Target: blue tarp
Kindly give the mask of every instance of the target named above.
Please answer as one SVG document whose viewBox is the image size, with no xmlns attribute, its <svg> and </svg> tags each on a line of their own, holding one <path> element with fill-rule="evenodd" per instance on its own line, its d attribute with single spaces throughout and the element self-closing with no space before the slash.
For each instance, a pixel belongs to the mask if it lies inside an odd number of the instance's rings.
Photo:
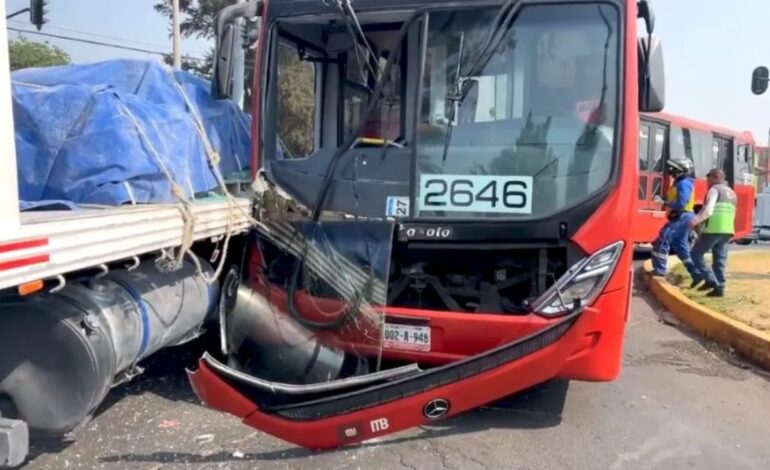
<svg viewBox="0 0 770 470">
<path fill-rule="evenodd" d="M 175 83 L 179 84 L 200 117 L 211 145 L 220 157 L 219 170 L 226 179 L 247 171 L 250 160 L 250 119 L 233 101 L 212 99 L 208 82 L 187 72 L 175 71 L 155 61 L 121 59 L 91 64 L 19 70 L 12 74 L 15 129 L 20 197 L 22 208 L 31 208 L 48 202 L 117 205 L 134 201 L 138 203 L 165 203 L 177 201 L 160 167 L 161 160 L 188 197 L 216 189 L 218 185 L 208 161 L 208 155 L 183 96 Z"/>
</svg>

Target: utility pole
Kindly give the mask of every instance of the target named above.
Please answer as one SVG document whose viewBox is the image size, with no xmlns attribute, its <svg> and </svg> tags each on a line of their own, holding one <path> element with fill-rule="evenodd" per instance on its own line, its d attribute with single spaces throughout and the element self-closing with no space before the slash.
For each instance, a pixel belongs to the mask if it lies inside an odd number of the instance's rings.
<svg viewBox="0 0 770 470">
<path fill-rule="evenodd" d="M 179 69 L 181 68 L 181 44 L 180 21 L 180 13 L 179 0 L 172 0 L 172 9 L 173 51 L 173 64 L 174 68 Z"/>
<path fill-rule="evenodd" d="M 0 101 L 0 151 L 0 208 L 0 240 L 4 239 L 4 234 L 13 234 L 20 223 L 19 212 L 19 195 L 17 181 L 17 168 L 14 129 L 9 58 L 8 47 L 0 47 Z M 0 44 L 7 44 L 7 32 L 4 18 L 0 27 Z M 4 465 L 4 461 L 10 457 L 2 455 L 4 446 L 0 445 L 0 465 Z M 0 442 L 3 442 L 3 421 L 0 416 Z M 0 6 L 0 13 L 5 17 L 6 10 L 3 2 Z"/>
</svg>

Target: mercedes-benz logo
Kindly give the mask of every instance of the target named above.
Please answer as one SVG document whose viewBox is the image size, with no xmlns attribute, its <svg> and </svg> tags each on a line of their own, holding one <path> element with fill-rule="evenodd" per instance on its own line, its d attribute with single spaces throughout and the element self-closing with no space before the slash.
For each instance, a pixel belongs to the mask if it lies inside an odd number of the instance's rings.
<svg viewBox="0 0 770 470">
<path fill-rule="evenodd" d="M 424 416 L 429 419 L 432 420 L 438 419 L 442 417 L 447 414 L 450 408 L 450 404 L 446 399 L 438 398 L 430 401 L 424 406 L 423 411 Z"/>
</svg>

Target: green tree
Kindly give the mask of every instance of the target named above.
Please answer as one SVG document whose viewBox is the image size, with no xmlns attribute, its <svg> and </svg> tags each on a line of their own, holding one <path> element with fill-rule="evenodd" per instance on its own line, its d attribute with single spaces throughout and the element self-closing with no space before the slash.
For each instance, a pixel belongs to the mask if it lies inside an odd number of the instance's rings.
<svg viewBox="0 0 770 470">
<path fill-rule="evenodd" d="M 314 140 L 315 92 L 315 68 L 311 62 L 299 60 L 296 49 L 280 47 L 278 57 L 278 97 L 279 103 L 278 132 L 288 153 L 297 157 L 305 156 L 313 150 Z M 183 37 L 194 37 L 215 40 L 215 17 L 221 9 L 233 4 L 236 0 L 180 0 L 180 11 L 182 15 L 180 30 Z M 255 55 L 255 47 L 250 47 L 245 54 L 246 68 L 244 88 L 244 110 L 250 113 Z M 213 68 L 213 48 L 206 56 L 205 61 L 182 61 L 182 68 L 210 79 Z M 154 9 L 171 20 L 171 2 L 167 0 L 156 0 Z M 171 58 L 166 56 L 166 62 L 170 63 Z M 249 23 L 248 27 L 254 27 L 254 23 Z"/>
<path fill-rule="evenodd" d="M 10 63 L 11 71 L 15 70 L 33 67 L 41 67 L 61 65 L 68 65 L 71 61 L 70 55 L 63 50 L 50 44 L 46 43 L 33 42 L 22 36 L 17 39 L 8 42 Z"/>
<path fill-rule="evenodd" d="M 180 29 L 182 36 L 214 40 L 215 32 L 215 16 L 223 8 L 232 4 L 234 0 L 180 0 L 180 10 L 182 17 L 180 24 Z M 213 49 L 200 61 L 183 59 L 181 68 L 210 79 L 213 69 Z M 171 20 L 171 2 L 167 0 L 155 2 L 154 9 Z M 172 64 L 172 57 L 169 53 L 165 58 L 165 63 Z"/>
<path fill-rule="evenodd" d="M 208 51 L 204 57 L 199 59 L 193 58 L 182 57 L 181 65 L 181 69 L 198 75 L 207 79 L 211 79 L 213 71 L 213 51 Z M 169 65 L 173 64 L 173 54 L 165 54 L 163 58 L 164 62 Z"/>
<path fill-rule="evenodd" d="M 235 0 L 180 0 L 180 12 L 182 16 L 180 23 L 181 36 L 208 39 L 213 42 L 215 38 L 215 19 L 218 12 L 225 7 L 233 4 Z M 212 47 L 202 60 L 182 60 L 182 69 L 189 71 L 210 79 L 213 71 L 214 52 Z M 246 77 L 244 87 L 244 96 L 245 110 L 250 111 L 252 74 L 254 62 L 254 48 L 247 50 L 246 57 Z M 154 7 L 156 11 L 169 18 L 169 24 L 171 21 L 171 2 L 167 0 L 156 0 Z M 173 58 L 169 55 L 164 58 L 166 63 L 171 64 Z"/>
<path fill-rule="evenodd" d="M 278 135 L 281 139 L 285 147 L 284 152 L 289 151 L 287 157 L 304 157 L 310 154 L 314 149 L 315 107 L 315 68 L 312 63 L 301 60 L 293 47 L 281 44 L 278 48 L 278 78 L 277 82 L 279 107 L 278 112 Z"/>
<path fill-rule="evenodd" d="M 187 37 L 193 37 L 209 39 L 213 38 L 215 25 L 214 20 L 218 12 L 225 7 L 233 4 L 235 0 L 180 0 L 180 12 L 184 15 L 181 21 L 180 26 L 181 34 Z M 156 1 L 154 9 L 170 19 L 171 17 L 171 2 L 167 0 Z"/>
</svg>

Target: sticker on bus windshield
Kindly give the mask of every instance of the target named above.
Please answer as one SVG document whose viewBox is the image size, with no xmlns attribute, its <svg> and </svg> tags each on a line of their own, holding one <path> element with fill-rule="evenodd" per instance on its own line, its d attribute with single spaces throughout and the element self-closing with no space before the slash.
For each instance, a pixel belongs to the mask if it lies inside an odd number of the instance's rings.
<svg viewBox="0 0 770 470">
<path fill-rule="evenodd" d="M 405 197 L 389 196 L 386 202 L 386 217 L 407 217 L 409 214 L 409 197 Z"/>
<path fill-rule="evenodd" d="M 516 214 L 532 214 L 532 194 L 533 178 L 529 176 L 448 175 L 421 174 L 420 179 L 418 206 L 419 212 L 436 212 L 434 211 Z"/>
</svg>

